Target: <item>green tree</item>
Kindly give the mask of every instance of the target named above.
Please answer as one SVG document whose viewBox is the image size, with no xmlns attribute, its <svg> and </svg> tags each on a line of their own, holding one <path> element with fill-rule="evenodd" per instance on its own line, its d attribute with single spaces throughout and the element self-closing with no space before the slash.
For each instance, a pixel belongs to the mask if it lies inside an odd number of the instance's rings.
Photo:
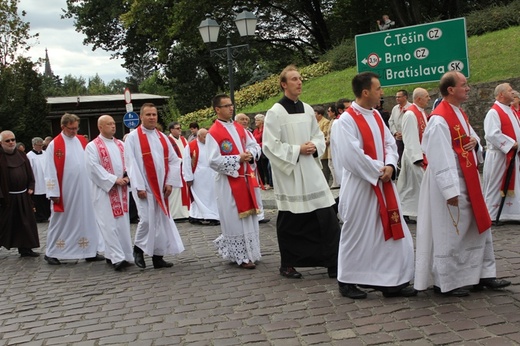
<svg viewBox="0 0 520 346">
<path fill-rule="evenodd" d="M 70 96 L 87 95 L 88 90 L 85 78 L 81 76 L 79 77 L 75 77 L 69 74 L 64 77 L 63 82 L 63 96 Z"/>
<path fill-rule="evenodd" d="M 88 95 L 99 95 L 108 94 L 109 92 L 104 82 L 98 74 L 97 74 L 93 77 L 89 78 L 88 87 Z"/>
<path fill-rule="evenodd" d="M 0 130 L 10 130 L 14 132 L 18 141 L 24 142 L 24 144 L 30 148 L 30 141 L 33 137 L 38 136 L 42 137 L 50 134 L 50 123 L 45 119 L 48 115 L 48 111 L 45 97 L 42 90 L 42 77 L 37 73 L 35 64 L 27 59 L 20 57 L 8 66 L 0 66 L 0 102 Z"/>
<path fill-rule="evenodd" d="M 27 12 L 22 11 L 18 15 L 18 6 L 19 0 L 0 0 L 0 65 L 4 66 L 14 62 L 21 51 L 26 51 L 30 49 L 29 40 L 38 36 L 39 34 L 32 35 L 29 33 L 30 29 L 30 23 L 23 20 Z"/>
</svg>

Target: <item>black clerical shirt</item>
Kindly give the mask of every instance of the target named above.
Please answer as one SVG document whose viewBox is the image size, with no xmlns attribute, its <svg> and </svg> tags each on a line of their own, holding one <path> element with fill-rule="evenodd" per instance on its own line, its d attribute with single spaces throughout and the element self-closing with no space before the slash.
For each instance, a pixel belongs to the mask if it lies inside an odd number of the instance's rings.
<svg viewBox="0 0 520 346">
<path fill-rule="evenodd" d="M 294 101 L 285 96 L 277 103 L 280 103 L 286 110 L 289 114 L 304 113 L 304 106 L 302 102 L 300 100 Z"/>
</svg>

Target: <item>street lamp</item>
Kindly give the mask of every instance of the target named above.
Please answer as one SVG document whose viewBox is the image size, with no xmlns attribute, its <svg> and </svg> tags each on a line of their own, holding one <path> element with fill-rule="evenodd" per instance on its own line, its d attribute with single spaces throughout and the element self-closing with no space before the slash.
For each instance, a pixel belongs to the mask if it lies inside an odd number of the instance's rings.
<svg viewBox="0 0 520 346">
<path fill-rule="evenodd" d="M 232 46 L 230 36 L 228 33 L 226 47 L 217 49 L 210 50 L 210 53 L 218 56 L 224 59 L 224 50 L 227 58 L 230 94 L 231 101 L 234 105 L 233 65 L 233 61 L 234 57 L 233 52 L 235 49 L 248 48 L 248 44 Z M 235 23 L 241 37 L 253 36 L 255 34 L 257 19 L 255 15 L 251 12 L 244 10 L 235 17 Z M 204 43 L 213 43 L 217 42 L 220 26 L 218 23 L 207 14 L 206 19 L 201 22 L 198 28 Z"/>
</svg>

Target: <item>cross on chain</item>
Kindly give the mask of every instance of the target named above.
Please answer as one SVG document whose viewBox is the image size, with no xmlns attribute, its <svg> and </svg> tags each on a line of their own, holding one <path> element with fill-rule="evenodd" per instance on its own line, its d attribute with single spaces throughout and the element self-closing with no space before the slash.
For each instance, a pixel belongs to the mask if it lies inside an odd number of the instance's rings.
<svg viewBox="0 0 520 346">
<path fill-rule="evenodd" d="M 453 139 L 456 141 L 458 141 L 462 150 L 461 156 L 462 155 L 466 160 L 466 167 L 471 167 L 472 165 L 468 157 L 468 153 L 463 147 L 462 139 L 466 138 L 468 136 L 465 134 L 461 134 L 460 131 L 460 127 L 459 125 L 455 125 L 454 128 L 458 135 L 459 136 Z"/>
</svg>

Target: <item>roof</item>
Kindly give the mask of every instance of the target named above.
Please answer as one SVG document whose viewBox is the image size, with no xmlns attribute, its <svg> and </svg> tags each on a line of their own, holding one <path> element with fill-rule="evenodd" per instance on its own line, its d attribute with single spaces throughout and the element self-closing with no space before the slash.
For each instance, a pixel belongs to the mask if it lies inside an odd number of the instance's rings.
<svg viewBox="0 0 520 346">
<path fill-rule="evenodd" d="M 124 102 L 124 95 L 122 92 L 121 94 L 107 95 L 95 95 L 73 96 L 47 97 L 47 104 L 65 104 L 72 103 L 76 104 L 79 97 L 79 102 L 83 103 L 92 102 L 120 101 Z M 169 96 L 154 95 L 150 94 L 138 93 L 133 93 L 132 96 L 132 100 L 140 100 L 163 99 L 168 99 Z"/>
</svg>

